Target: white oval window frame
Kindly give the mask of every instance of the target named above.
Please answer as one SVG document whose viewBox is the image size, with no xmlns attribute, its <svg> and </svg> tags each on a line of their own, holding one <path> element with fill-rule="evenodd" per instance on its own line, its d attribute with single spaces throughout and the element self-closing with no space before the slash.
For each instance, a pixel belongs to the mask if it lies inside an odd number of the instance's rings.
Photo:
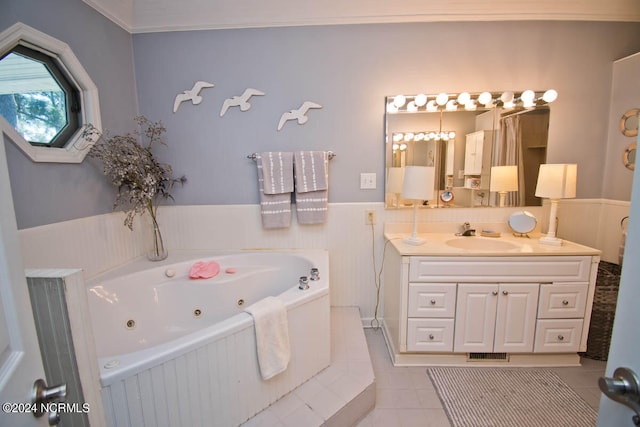
<svg viewBox="0 0 640 427">
<path fill-rule="evenodd" d="M 40 147 L 32 145 L 21 136 L 4 118 L 0 115 L 0 130 L 28 156 L 33 162 L 70 163 L 81 163 L 87 154 L 93 142 L 85 140 L 82 136 L 82 128 L 90 123 L 99 130 L 102 130 L 98 93 L 98 89 L 67 44 L 24 24 L 19 22 L 0 33 L 0 57 L 16 46 L 21 44 L 49 55 L 58 58 L 80 90 L 81 114 L 81 127 L 71 137 L 64 147 Z"/>
</svg>

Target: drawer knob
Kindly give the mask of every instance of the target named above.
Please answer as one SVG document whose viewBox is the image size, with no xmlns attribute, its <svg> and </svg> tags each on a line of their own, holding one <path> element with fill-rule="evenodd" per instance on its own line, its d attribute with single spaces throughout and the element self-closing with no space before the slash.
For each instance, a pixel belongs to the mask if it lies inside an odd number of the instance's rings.
<svg viewBox="0 0 640 427">
<path fill-rule="evenodd" d="M 492 294 L 495 295 L 493 296 L 498 295 L 498 291 L 492 291 Z"/>
<path fill-rule="evenodd" d="M 437 304 L 436 303 L 436 300 L 434 299 L 433 299 L 429 302 L 433 305 Z"/>
<path fill-rule="evenodd" d="M 558 335 L 558 339 L 559 341 L 563 341 L 564 340 L 564 336 L 562 335 Z"/>
<path fill-rule="evenodd" d="M 563 299 L 562 304 L 566 306 L 567 304 L 568 306 L 569 302 L 568 300 L 564 300 Z"/>
<path fill-rule="evenodd" d="M 510 293 L 508 291 L 504 290 L 503 289 L 503 293 L 502 291 L 503 295 L 507 295 Z"/>
<path fill-rule="evenodd" d="M 430 340 L 433 340 L 434 339 L 434 335 L 432 334 L 430 334 L 429 337 Z"/>
</svg>

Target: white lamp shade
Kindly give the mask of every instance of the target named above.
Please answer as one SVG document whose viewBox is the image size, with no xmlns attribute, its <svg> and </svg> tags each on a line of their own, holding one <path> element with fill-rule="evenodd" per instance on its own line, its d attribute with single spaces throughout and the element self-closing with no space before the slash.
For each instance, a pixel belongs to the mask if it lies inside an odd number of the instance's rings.
<svg viewBox="0 0 640 427">
<path fill-rule="evenodd" d="M 491 167 L 490 182 L 490 191 L 497 192 L 518 191 L 518 171 L 517 166 L 513 165 L 511 166 L 497 166 Z"/>
<path fill-rule="evenodd" d="M 417 200 L 429 200 L 434 197 L 435 177 L 435 167 L 417 166 L 406 166 L 401 194 L 403 198 Z"/>
<path fill-rule="evenodd" d="M 397 194 L 402 192 L 402 189 L 404 177 L 404 168 L 400 167 L 388 167 L 387 183 L 387 187 L 386 192 L 389 193 Z"/>
<path fill-rule="evenodd" d="M 545 198 L 554 199 L 575 198 L 576 194 L 577 170 L 577 164 L 541 164 L 539 171 L 535 196 Z"/>
</svg>

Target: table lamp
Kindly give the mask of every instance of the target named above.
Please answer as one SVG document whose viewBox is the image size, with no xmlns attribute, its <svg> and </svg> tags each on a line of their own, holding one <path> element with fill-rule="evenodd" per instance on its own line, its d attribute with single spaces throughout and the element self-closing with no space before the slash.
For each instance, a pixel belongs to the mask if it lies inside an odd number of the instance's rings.
<svg viewBox="0 0 640 427">
<path fill-rule="evenodd" d="M 506 193 L 510 191 L 518 191 L 518 171 L 517 166 L 513 165 L 511 166 L 495 166 L 491 167 L 490 180 L 490 192 L 499 192 L 499 207 L 504 207 L 505 205 Z"/>
<path fill-rule="evenodd" d="M 405 171 L 401 195 L 403 198 L 413 200 L 413 226 L 411 236 L 403 240 L 403 242 L 414 245 L 420 245 L 425 243 L 425 239 L 422 239 L 417 236 L 417 208 L 421 201 L 432 199 L 434 197 L 435 177 L 435 168 L 424 166 L 406 166 Z"/>
<path fill-rule="evenodd" d="M 547 235 L 540 239 L 540 243 L 560 246 L 563 240 L 556 237 L 556 224 L 557 208 L 559 199 L 571 198 L 575 198 L 576 194 L 577 168 L 577 164 L 541 164 L 539 171 L 535 194 L 536 197 L 549 198 L 551 203 L 550 212 L 549 225 Z"/>
</svg>

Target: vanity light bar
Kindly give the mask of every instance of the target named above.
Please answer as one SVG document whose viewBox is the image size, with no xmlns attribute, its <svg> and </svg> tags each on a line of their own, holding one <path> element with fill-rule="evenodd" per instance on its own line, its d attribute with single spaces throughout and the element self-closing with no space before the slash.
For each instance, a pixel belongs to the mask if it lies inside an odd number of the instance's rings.
<svg viewBox="0 0 640 427">
<path fill-rule="evenodd" d="M 507 109 L 519 107 L 526 109 L 541 105 L 549 104 L 557 99 L 558 94 L 553 88 L 545 91 L 539 91 L 527 90 L 520 92 L 507 91 L 500 93 L 485 92 L 472 94 L 468 92 L 464 92 L 457 94 L 442 93 L 427 95 L 423 94 L 413 95 L 397 95 L 393 97 L 388 97 L 387 108 L 388 113 L 425 111 L 429 112 L 444 111 L 455 111 L 460 108 L 471 111 L 481 108 L 488 108 L 501 107 Z"/>
<path fill-rule="evenodd" d="M 430 131 L 408 132 L 399 132 L 393 133 L 392 138 L 394 143 L 408 142 L 412 141 L 414 142 L 436 140 L 436 141 L 440 140 L 447 141 L 455 138 L 456 134 L 454 131 L 441 131 Z"/>
</svg>

